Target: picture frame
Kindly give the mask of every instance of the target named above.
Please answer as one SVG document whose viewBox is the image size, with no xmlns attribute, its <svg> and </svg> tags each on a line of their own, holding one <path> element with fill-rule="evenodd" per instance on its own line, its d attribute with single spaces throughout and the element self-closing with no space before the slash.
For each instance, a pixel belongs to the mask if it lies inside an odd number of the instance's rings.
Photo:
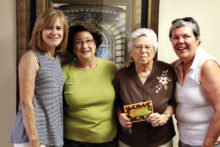
<svg viewBox="0 0 220 147">
<path fill-rule="evenodd" d="M 159 4 L 160 0 L 82 0 L 29 0 L 31 1 L 25 0 L 18 0 L 16 1 L 17 23 L 17 46 L 16 50 L 17 52 L 17 66 L 18 68 L 18 64 L 21 57 L 27 50 L 28 41 L 30 40 L 32 30 L 36 19 L 40 12 L 52 7 L 54 3 L 55 4 L 60 2 L 73 3 L 83 2 L 89 4 L 98 5 L 96 4 L 113 5 L 123 5 L 127 7 L 126 14 L 129 15 L 127 18 L 126 30 L 124 44 L 124 61 L 127 61 L 129 58 L 128 52 L 126 46 L 129 33 L 134 30 L 142 27 L 146 27 L 151 28 L 158 34 L 159 7 Z M 19 88 L 18 79 L 17 81 L 17 106 L 19 102 Z M 122 61 L 119 65 L 121 66 L 123 63 Z"/>
<path fill-rule="evenodd" d="M 84 1 L 78 0 L 40 0 L 34 1 L 18 0 L 17 3 L 17 62 L 25 51 L 26 51 L 28 42 L 30 38 L 32 29 L 34 25 L 36 18 L 39 14 L 41 12 L 49 8 L 53 7 L 54 4 L 61 3 L 72 4 L 79 5 L 79 4 L 96 6 L 101 5 L 103 9 L 107 6 L 115 5 L 118 6 L 126 7 L 126 21 L 125 28 L 124 37 L 123 44 L 121 44 L 123 51 L 121 52 L 117 52 L 113 48 L 112 54 L 114 51 L 115 55 L 124 56 L 122 61 L 122 58 L 117 59 L 116 57 L 109 57 L 114 61 L 119 61 L 119 66 L 123 65 L 125 61 L 129 60 L 129 56 L 127 50 L 126 44 L 127 44 L 128 37 L 132 31 L 141 27 L 145 27 L 152 28 L 157 34 L 158 30 L 159 7 L 159 0 L 82 0 Z"/>
<path fill-rule="evenodd" d="M 54 8 L 62 10 L 67 17 L 70 26 L 71 26 L 78 22 L 83 22 L 90 23 L 96 27 L 100 30 L 103 36 L 103 41 L 97 51 L 96 56 L 102 58 L 113 61 L 121 68 L 129 58 L 127 47 L 127 43 L 129 34 L 136 28 L 140 28 L 141 22 L 141 15 L 141 4 L 142 0 L 85 0 L 81 1 L 77 0 L 36 0 L 37 6 L 37 11 L 36 15 L 48 8 Z M 68 62 L 68 56 L 63 57 L 63 62 Z M 133 17 L 138 16 L 140 17 Z"/>
</svg>

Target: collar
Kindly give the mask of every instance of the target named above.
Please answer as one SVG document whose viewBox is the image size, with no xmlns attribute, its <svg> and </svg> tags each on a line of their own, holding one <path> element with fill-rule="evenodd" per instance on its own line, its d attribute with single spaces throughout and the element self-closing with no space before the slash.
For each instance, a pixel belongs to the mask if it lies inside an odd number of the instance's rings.
<svg viewBox="0 0 220 147">
<path fill-rule="evenodd" d="M 199 45 L 196 50 L 195 56 L 193 60 L 192 64 L 189 69 L 190 70 L 191 69 L 195 69 L 197 65 L 198 64 L 194 61 L 198 61 L 196 60 L 201 57 L 199 55 L 202 51 L 200 47 Z M 175 67 L 176 69 L 182 67 L 183 63 L 184 62 L 180 59 L 176 62 Z"/>
</svg>

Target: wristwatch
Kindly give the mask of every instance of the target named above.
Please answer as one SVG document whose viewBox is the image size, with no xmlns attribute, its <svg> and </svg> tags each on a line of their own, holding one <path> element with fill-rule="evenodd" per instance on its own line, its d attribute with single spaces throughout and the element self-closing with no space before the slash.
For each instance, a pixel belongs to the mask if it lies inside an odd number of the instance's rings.
<svg viewBox="0 0 220 147">
<path fill-rule="evenodd" d="M 169 119 L 171 117 L 169 113 L 167 112 L 165 113 L 164 113 L 168 118 Z"/>
</svg>

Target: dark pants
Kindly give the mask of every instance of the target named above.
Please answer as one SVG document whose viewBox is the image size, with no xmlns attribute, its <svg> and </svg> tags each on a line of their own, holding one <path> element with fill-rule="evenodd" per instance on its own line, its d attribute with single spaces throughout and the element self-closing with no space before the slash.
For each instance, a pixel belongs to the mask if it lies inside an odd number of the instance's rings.
<svg viewBox="0 0 220 147">
<path fill-rule="evenodd" d="M 115 139 L 112 141 L 104 143 L 88 143 L 75 141 L 67 139 L 64 138 L 64 147 L 117 147 L 117 140 Z"/>
</svg>

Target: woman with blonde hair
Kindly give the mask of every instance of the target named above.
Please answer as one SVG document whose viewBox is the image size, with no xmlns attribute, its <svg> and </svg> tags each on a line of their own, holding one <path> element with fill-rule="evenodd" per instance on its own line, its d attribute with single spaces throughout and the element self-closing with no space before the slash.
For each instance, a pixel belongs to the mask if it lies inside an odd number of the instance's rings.
<svg viewBox="0 0 220 147">
<path fill-rule="evenodd" d="M 61 68 L 59 55 L 64 53 L 67 45 L 68 31 L 68 25 L 65 17 L 61 10 L 49 9 L 48 10 L 40 14 L 36 21 L 29 44 L 29 50 L 22 57 L 19 64 L 19 83 L 20 101 L 18 114 L 10 135 L 9 142 L 14 144 L 14 147 L 50 147 L 54 146 L 59 147 L 63 146 L 63 112 L 62 93 L 64 81 L 64 77 Z"/>
</svg>

